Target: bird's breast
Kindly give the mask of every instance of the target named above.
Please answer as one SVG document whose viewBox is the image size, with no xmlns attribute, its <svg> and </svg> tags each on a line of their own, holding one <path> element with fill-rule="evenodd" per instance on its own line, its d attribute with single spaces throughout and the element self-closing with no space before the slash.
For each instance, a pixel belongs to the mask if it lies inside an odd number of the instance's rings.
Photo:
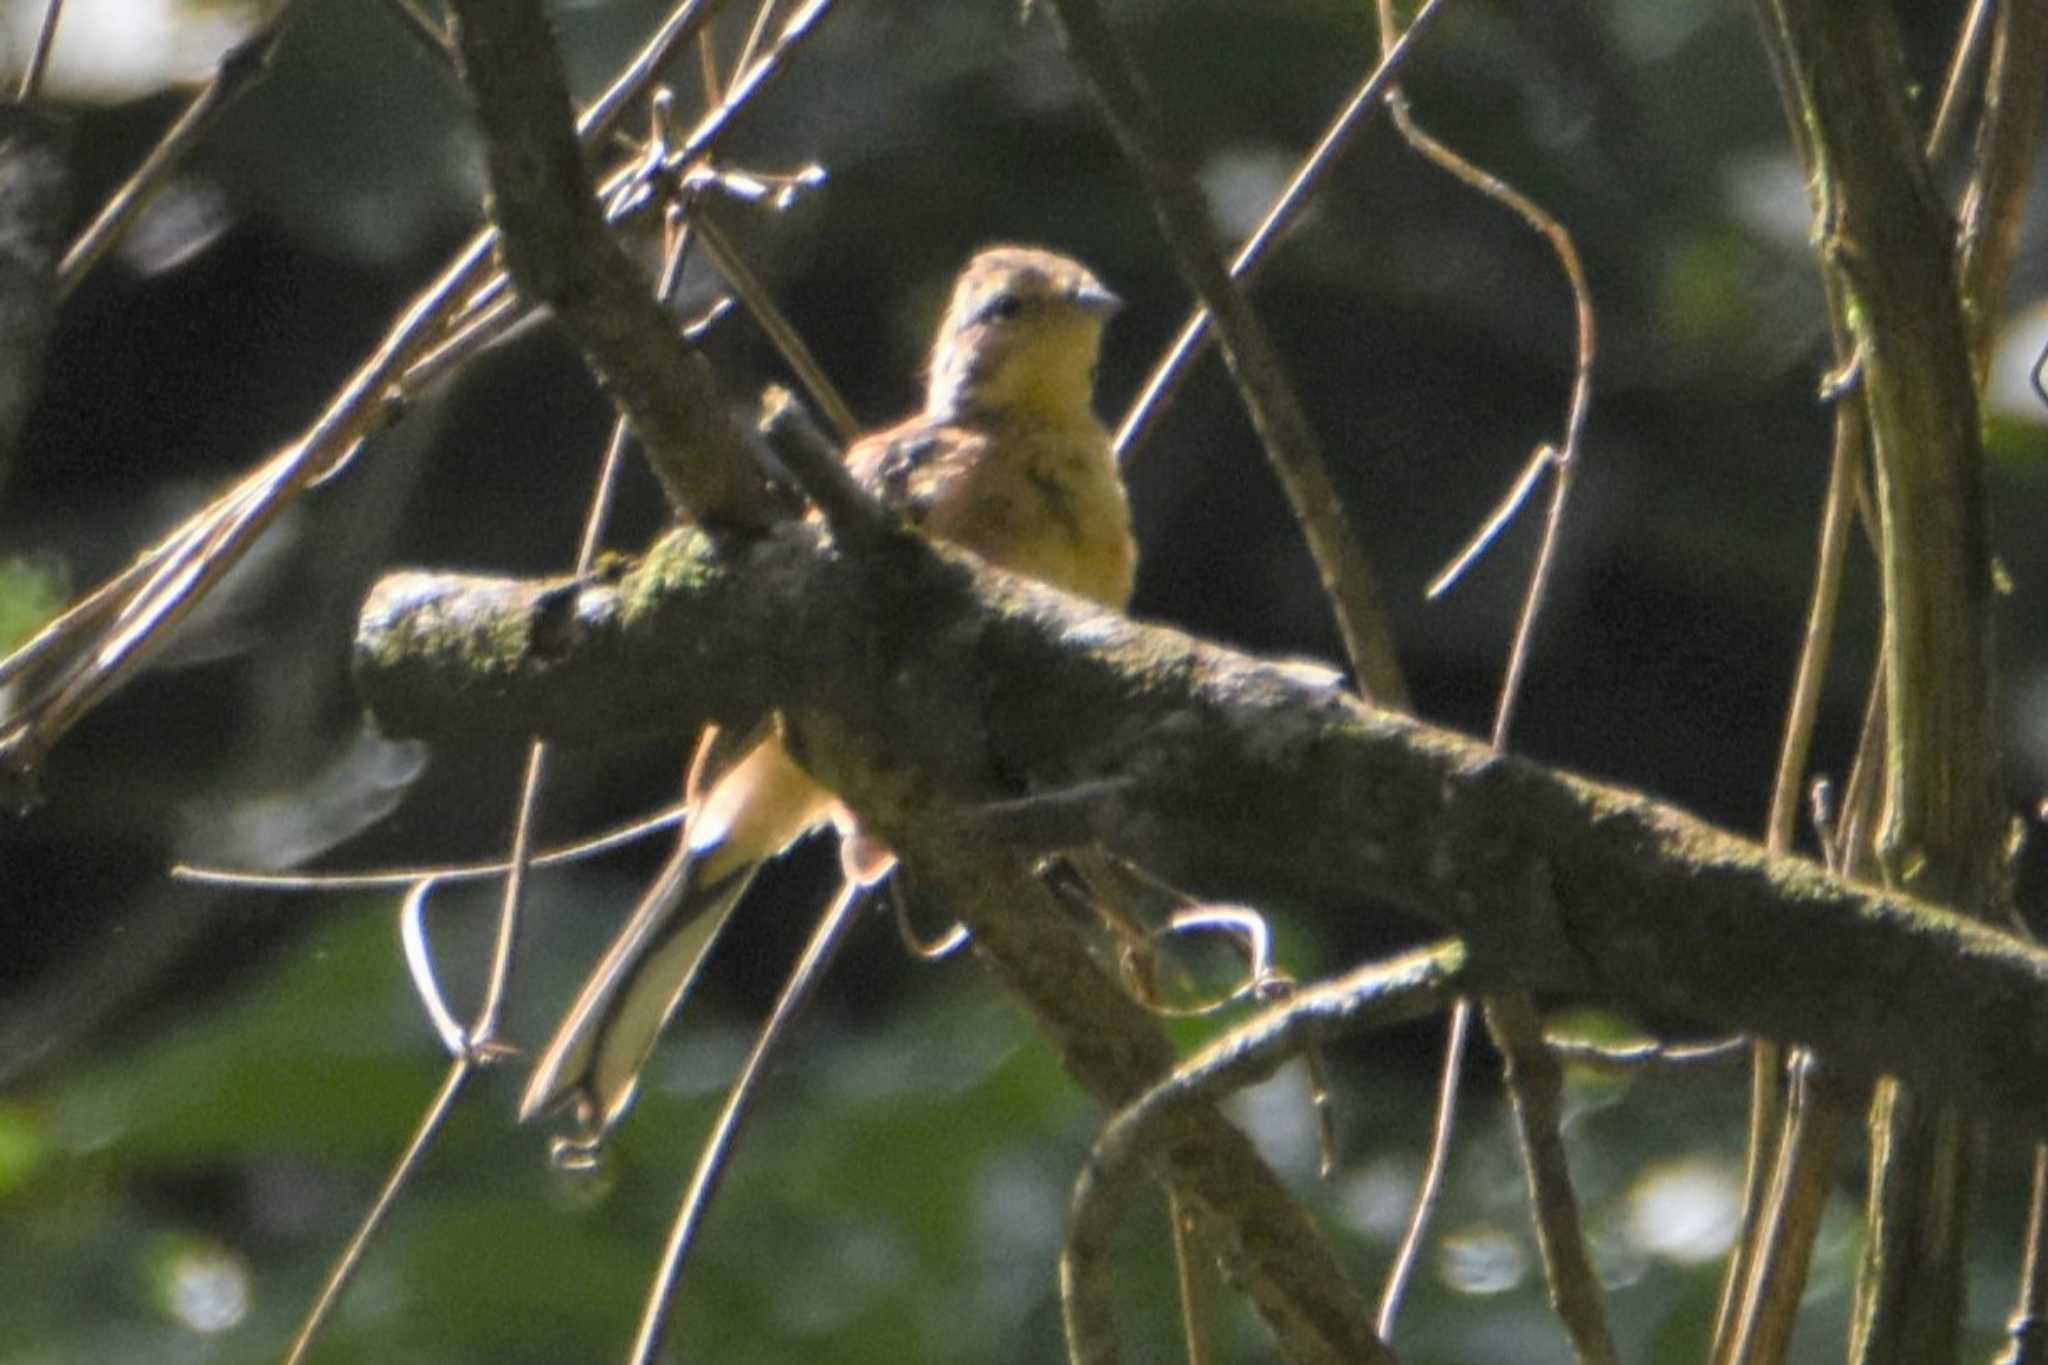
<svg viewBox="0 0 2048 1365">
<path fill-rule="evenodd" d="M 1127 504 L 1105 433 L 1093 423 L 1088 428 L 993 432 L 966 458 L 953 465 L 928 503 L 923 526 L 928 534 L 959 544 L 997 565 L 1120 609 L 1129 600 L 1136 559 Z"/>
</svg>

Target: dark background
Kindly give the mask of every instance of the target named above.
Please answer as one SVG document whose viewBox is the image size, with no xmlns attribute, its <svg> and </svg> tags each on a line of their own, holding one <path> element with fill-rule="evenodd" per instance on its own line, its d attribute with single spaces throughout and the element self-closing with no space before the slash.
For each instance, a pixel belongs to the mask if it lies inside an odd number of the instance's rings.
<svg viewBox="0 0 2048 1365">
<path fill-rule="evenodd" d="M 507 842 L 519 753 L 389 746 L 368 733 L 345 676 L 352 616 L 369 581 L 395 563 L 540 573 L 567 566 L 609 414 L 565 343 L 542 324 L 424 399 L 342 479 L 293 511 L 156 667 L 88 720 L 51 757 L 42 807 L 0 831 L 0 1360 L 274 1359 L 442 1068 L 403 976 L 390 897 L 230 893 L 166 882 L 171 861 L 359 867 L 490 856 Z M 1427 126 L 1550 207 L 1577 236 L 1599 315 L 1597 389 L 1558 570 L 1512 742 L 1531 756 L 1643 787 L 1741 830 L 1760 830 L 1812 561 L 1830 418 L 1813 393 L 1827 357 L 1804 195 L 1746 5 L 1463 0 L 1423 43 L 1407 85 Z M 195 156 L 138 247 L 103 266 L 64 308 L 20 460 L 0 494 L 0 619 L 95 582 L 306 422 L 478 217 L 478 166 L 457 86 L 374 5 L 310 0 L 275 69 Z M 684 1292 L 679 1339 L 693 1360 L 1045 1360 L 1058 1352 L 1052 1256 L 1092 1116 L 975 965 L 912 966 L 879 917 L 854 941 L 767 1104 Z M 786 216 L 746 215 L 746 251 L 863 418 L 881 424 L 918 401 L 920 357 L 952 271 L 990 239 L 1037 240 L 1085 258 L 1130 304 L 1111 332 L 1098 397 L 1117 418 L 1188 309 L 1144 201 L 1043 18 L 1021 20 L 1013 0 L 848 3 L 722 145 L 727 164 L 771 171 L 820 162 L 830 181 Z M 1483 734 L 1538 528 L 1526 519 L 1442 602 L 1420 595 L 1543 441 L 1561 435 L 1574 334 L 1563 275 L 1535 233 L 1410 154 L 1381 122 L 1364 134 L 1255 289 L 1387 591 L 1420 714 Z M 324 1359 L 575 1360 L 618 1357 L 702 1124 L 820 901 L 830 852 L 811 847 L 768 876 L 655 1072 L 598 1188 L 549 1173 L 543 1134 L 511 1126 L 517 1067 L 478 1084 L 325 1338 Z M 1256 651 L 1336 658 L 1336 637 L 1307 558 L 1219 360 L 1209 358 L 1128 469 L 1143 554 L 1135 611 Z M 1739 1171 L 1740 1075 L 1575 1083 L 1568 1135 L 1627 1358 L 1696 1359 L 1715 1288 L 1713 1224 Z M 1373 59 L 1368 4 L 1188 1 L 1113 6 L 1232 239 L 1242 236 Z M 1443 1226 L 1402 1331 L 1404 1359 L 1559 1360 L 1483 1055 Z M 1247 1100 L 1246 1121 L 1323 1209 L 1363 1283 L 1376 1284 L 1422 1150 L 1435 1029 L 1355 1043 L 1336 1056 L 1342 1175 L 1317 1191 L 1298 1075 Z M 2048 789 L 2041 614 L 2044 418 L 2020 393 L 1995 410 L 1991 443 L 2000 553 L 2013 585 L 2001 622 L 2009 794 L 2023 812 Z M 536 1044 L 661 854 L 653 847 L 537 881 L 507 1033 Z M 622 748 L 559 755 L 542 833 L 554 843 L 672 799 L 683 755 Z M 80 220 L 144 153 L 182 101 L 171 93 L 68 115 Z M 1873 575 L 1858 544 L 1816 750 L 1817 772 L 1845 768 L 1872 652 Z M 1417 930 L 1365 904 L 1276 925 L 1289 969 L 1307 979 L 1413 939 Z M 659 10 L 616 0 L 559 11 L 578 87 L 595 90 Z M 1823 1244 L 1804 1347 L 1832 1359 L 1853 1249 L 1854 1163 Z M 1150 1359 L 1174 1349 L 1158 1215 L 1130 1236 L 1130 1329 Z M 481 980 L 491 897 L 449 891 L 429 911 L 458 1002 Z M 2018 1156 L 2000 1151 L 1988 1186 L 1981 1332 L 2004 1314 Z M 706 343 L 738 404 L 781 372 L 772 351 L 737 314 Z M 1916 76 L 1935 89 L 1959 6 L 1907 6 Z M 629 471 L 611 543 L 631 550 L 660 528 L 663 504 L 639 468 Z M 2034 213 L 2014 304 L 2037 298 L 2048 270 Z M 1228 1359 L 1266 1358 L 1257 1326 L 1229 1317 Z M 2014 330 L 2013 355 L 2040 348 L 2040 314 Z M 689 61 L 673 74 L 686 113 L 701 96 Z"/>
</svg>

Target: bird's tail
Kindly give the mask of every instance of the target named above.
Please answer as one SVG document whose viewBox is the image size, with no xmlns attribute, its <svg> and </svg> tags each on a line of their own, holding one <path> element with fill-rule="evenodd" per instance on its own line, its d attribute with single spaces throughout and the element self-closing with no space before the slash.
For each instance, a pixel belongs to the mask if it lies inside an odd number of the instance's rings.
<svg viewBox="0 0 2048 1365">
<path fill-rule="evenodd" d="M 701 876 L 701 860 L 681 848 L 593 972 L 534 1066 L 518 1115 L 525 1122 L 573 1101 L 579 1129 L 594 1139 L 610 1129 L 627 1109 L 659 1034 L 688 991 L 723 926 L 750 883 L 757 864 L 746 862 L 715 881 Z"/>
<path fill-rule="evenodd" d="M 536 1062 L 519 1109 L 522 1122 L 574 1103 L 580 1142 L 594 1144 L 616 1124 L 632 1100 L 639 1076 L 661 1032 L 689 990 L 724 925 L 762 862 L 778 853 L 821 818 L 830 802 L 771 740 L 760 745 L 718 783 L 692 813 L 675 854 L 605 954 Z"/>
</svg>

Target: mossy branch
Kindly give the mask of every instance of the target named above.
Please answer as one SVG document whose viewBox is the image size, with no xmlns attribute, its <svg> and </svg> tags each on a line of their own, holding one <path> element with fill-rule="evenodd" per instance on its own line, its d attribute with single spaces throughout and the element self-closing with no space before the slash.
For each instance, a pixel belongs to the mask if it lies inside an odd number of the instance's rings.
<svg viewBox="0 0 2048 1365">
<path fill-rule="evenodd" d="M 723 552 L 701 534 L 678 530 L 617 578 L 579 583 L 400 572 L 380 584 L 363 611 L 355 650 L 359 685 L 387 732 L 445 738 L 536 735 L 577 744 L 684 737 L 706 721 L 780 707 L 801 758 L 904 852 L 954 836 L 985 835 L 1023 849 L 1097 841 L 1194 891 L 1280 910 L 1365 913 L 1374 903 L 1398 907 L 1468 938 L 1484 980 L 1622 1002 L 1817 1047 L 1849 1072 L 1889 1073 L 2048 1130 L 2048 955 L 2007 933 L 1911 899 L 1840 881 L 1645 796 L 1490 751 L 1479 741 L 1365 707 L 1311 670 L 1259 661 L 1167 629 L 1135 623 L 902 534 L 857 555 L 837 553 L 814 527 L 790 526 Z"/>
</svg>

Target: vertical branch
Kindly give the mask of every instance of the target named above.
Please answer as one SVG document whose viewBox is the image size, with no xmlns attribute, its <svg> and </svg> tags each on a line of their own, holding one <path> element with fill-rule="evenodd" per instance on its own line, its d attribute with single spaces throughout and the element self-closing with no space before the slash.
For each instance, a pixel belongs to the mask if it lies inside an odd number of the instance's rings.
<svg viewBox="0 0 2048 1365">
<path fill-rule="evenodd" d="M 1813 145 L 1823 258 L 1846 290 L 1872 441 L 1881 527 L 1886 691 L 1884 815 L 1877 848 L 1888 882 L 1978 918 L 2002 918 L 2007 910 L 1993 696 L 1989 520 L 1974 382 L 1949 220 L 1931 182 L 1907 101 L 1908 84 L 1894 17 L 1886 7 L 1846 7 L 1821 0 L 1776 0 L 1776 21 Z M 1854 1312 L 1852 1359 L 1952 1360 L 1957 1349 L 1964 1292 L 1959 1231 L 1969 1200 L 1971 1134 L 1955 1111 L 1919 1104 L 1889 1081 L 1874 1113 L 1872 1223 Z"/>
<path fill-rule="evenodd" d="M 2008 2 L 1996 7 L 1995 29 L 1975 147 L 1975 166 L 1960 212 L 1960 284 L 1973 374 L 1981 391 L 1988 365 L 1994 329 L 2004 305 L 2024 207 L 2028 176 L 2035 159 L 2048 84 L 2048 6 Z M 2031 1175 L 2028 1224 L 2017 1300 L 2008 1325 L 2011 1340 L 1998 1365 L 2037 1365 L 2048 1356 L 2048 1145 L 2036 1145 Z M 1974 22 L 1987 0 L 1980 0 L 1972 16 Z"/>
<path fill-rule="evenodd" d="M 1503 1054 L 1535 1224 L 1552 1304 L 1570 1337 L 1579 1365 L 1614 1365 L 1618 1358 L 1606 1320 L 1599 1281 L 1591 1263 L 1561 1137 L 1562 1071 L 1545 1045 L 1538 1014 L 1527 992 L 1509 992 L 1488 996 L 1484 1004 L 1489 1030 Z"/>
<path fill-rule="evenodd" d="M 1748 1168 L 1741 1233 L 1727 1271 L 1714 1337 L 1714 1361 L 1773 1361 L 1782 1356 L 1806 1279 L 1836 1138 L 1844 1123 L 1846 1098 L 1819 1084 L 1799 1084 L 1787 1114 L 1780 1082 L 1785 1052 L 1772 1040 L 1755 1044 Z M 1863 494 L 1863 458 L 1870 430 L 1861 391 L 1836 392 L 1833 454 L 1819 560 L 1773 791 L 1766 841 L 1774 851 L 1789 851 L 1832 628 L 1853 504 Z M 1816 190 L 1815 213 L 1822 211 L 1814 134 L 1805 117 L 1786 39 L 1769 0 L 1756 0 L 1760 32 L 1795 149 Z M 1953 135 L 1982 42 L 1987 3 L 1974 4 L 1955 45 L 1939 108 L 1922 150 L 1931 163 Z M 1822 269 L 1838 375 L 1854 375 L 1860 365 L 1841 273 L 1824 259 Z M 1870 829 L 1858 792 L 1866 789 L 1881 760 L 1871 744 L 1878 718 L 1872 711 L 1845 807 L 1848 828 Z M 1831 853 L 1831 860 L 1861 876 L 1875 875 L 1861 840 L 1845 837 Z M 1790 1061 L 1795 1076 L 1818 1077 L 1822 1068 L 1803 1051 Z M 1865 499 L 1863 509 L 1875 535 L 1875 512 Z M 1779 1117 L 1784 1117 L 1783 1142 L 1774 1152 Z"/>
<path fill-rule="evenodd" d="M 1947 215 L 1930 181 L 1906 103 L 1907 81 L 1894 22 L 1882 7 L 1842 7 L 1819 0 L 1779 0 L 1778 9 L 1806 119 L 1813 132 L 1822 200 L 1821 250 L 1847 287 L 1871 426 L 1882 529 L 1888 683 L 1886 814 L 1879 847 L 1888 874 L 1903 889 L 1983 918 L 2002 912 L 2003 815 L 1998 793 L 1991 665 L 1991 579 L 1988 508 L 1974 386 Z"/>
<path fill-rule="evenodd" d="M 1975 143 L 1975 168 L 1960 209 L 1960 285 L 1973 373 L 1980 388 L 1988 363 L 1993 332 L 2003 308 L 2025 208 L 2028 181 L 2035 159 L 2048 89 L 2048 6 L 2020 1 L 1998 5 L 1982 114 Z"/>
<path fill-rule="evenodd" d="M 1713 1337 L 1712 1361 L 1776 1360 L 1782 1353 L 1805 1283 L 1844 1115 L 1841 1098 L 1802 1084 L 1788 1116 L 1781 1075 L 1787 1063 L 1783 1046 L 1761 1038 L 1753 1044 L 1750 1123 L 1741 1228 L 1725 1274 Z M 1806 625 L 1784 725 L 1767 826 L 1767 846 L 1775 852 L 1790 852 L 1822 685 L 1827 671 L 1867 430 L 1859 395 L 1850 394 L 1836 408 L 1830 476 Z M 1803 1050 L 1793 1053 L 1794 1075 L 1819 1076 L 1816 1060 Z"/>
<path fill-rule="evenodd" d="M 1360 688 L 1378 705 L 1407 711 L 1409 704 L 1377 575 L 1347 523 L 1316 438 L 1265 329 L 1226 271 L 1223 251 L 1199 187 L 1175 151 L 1136 72 L 1096 0 L 1048 0 L 1069 54 L 1093 89 L 1117 139 L 1141 179 L 1181 274 L 1214 318 L 1227 361 L 1315 561 Z"/>
</svg>

